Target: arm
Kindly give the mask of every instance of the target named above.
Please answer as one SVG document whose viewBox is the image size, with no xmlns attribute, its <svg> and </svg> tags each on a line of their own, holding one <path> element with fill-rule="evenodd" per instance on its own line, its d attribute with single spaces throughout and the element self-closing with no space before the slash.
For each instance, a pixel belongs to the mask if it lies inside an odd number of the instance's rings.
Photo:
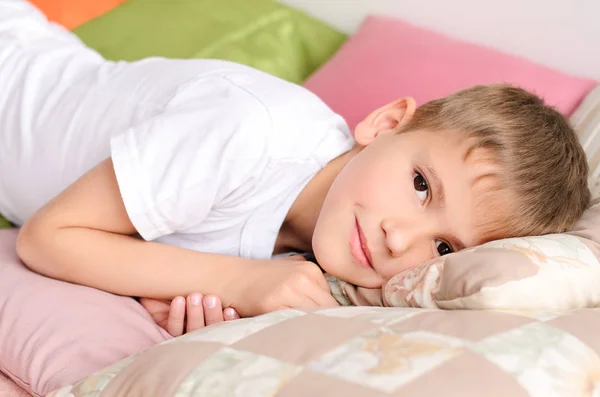
<svg viewBox="0 0 600 397">
<path fill-rule="evenodd" d="M 107 159 L 86 174 L 36 213 L 21 229 L 17 243 L 18 254 L 26 265 L 33 270 L 47 276 L 108 291 L 116 294 L 169 299 L 181 295 L 185 296 L 196 291 L 206 294 L 213 293 L 223 297 L 223 292 L 239 269 L 248 265 L 250 260 L 229 256 L 198 252 L 164 244 L 144 241 L 132 236 L 136 231 L 127 214 L 120 194 L 111 160 Z"/>
<path fill-rule="evenodd" d="M 230 256 L 198 252 L 170 245 L 144 241 L 130 235 L 136 233 L 123 204 L 111 160 L 109 158 L 94 168 L 41 209 L 22 227 L 17 242 L 17 252 L 25 264 L 34 271 L 50 277 L 123 295 L 168 299 L 197 292 L 220 296 L 224 307 L 232 306 L 243 316 L 252 316 L 288 307 L 301 308 L 338 305 L 330 294 L 327 282 L 318 267 L 313 263 L 302 260 L 251 260 Z"/>
</svg>

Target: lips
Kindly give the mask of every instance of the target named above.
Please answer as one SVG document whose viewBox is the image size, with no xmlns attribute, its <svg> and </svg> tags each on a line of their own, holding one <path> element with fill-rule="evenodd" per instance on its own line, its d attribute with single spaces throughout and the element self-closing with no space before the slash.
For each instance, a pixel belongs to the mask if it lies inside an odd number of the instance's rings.
<svg viewBox="0 0 600 397">
<path fill-rule="evenodd" d="M 350 243 L 351 249 L 352 254 L 357 263 L 366 268 L 372 269 L 372 261 L 369 249 L 367 243 L 366 239 L 359 224 L 357 219 L 355 217 L 355 227 L 354 227 Z"/>
</svg>

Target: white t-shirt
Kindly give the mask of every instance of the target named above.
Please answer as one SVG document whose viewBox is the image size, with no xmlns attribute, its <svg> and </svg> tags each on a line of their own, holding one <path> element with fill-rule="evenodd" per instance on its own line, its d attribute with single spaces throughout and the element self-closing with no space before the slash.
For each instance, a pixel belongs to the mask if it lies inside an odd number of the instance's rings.
<svg viewBox="0 0 600 397">
<path fill-rule="evenodd" d="M 279 229 L 292 204 L 307 182 L 329 161 L 352 148 L 354 141 L 344 120 L 306 89 L 244 66 L 218 60 L 172 60 L 154 58 L 132 63 L 108 63 L 64 29 L 50 25 L 28 2 L 0 2 L 0 187 L 0 212 L 13 222 L 22 223 L 50 199 L 106 157 L 112 157 L 119 186 L 129 216 L 143 238 L 202 251 L 256 258 L 270 258 Z"/>
</svg>

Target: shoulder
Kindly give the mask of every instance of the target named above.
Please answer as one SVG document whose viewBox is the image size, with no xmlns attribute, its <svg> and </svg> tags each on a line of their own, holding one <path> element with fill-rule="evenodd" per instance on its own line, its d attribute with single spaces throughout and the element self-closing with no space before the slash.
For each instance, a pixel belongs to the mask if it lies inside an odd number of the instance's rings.
<svg viewBox="0 0 600 397">
<path fill-rule="evenodd" d="M 325 103 L 316 95 L 304 87 L 293 83 L 282 80 L 274 76 L 249 68 L 230 71 L 225 77 L 231 84 L 246 92 L 261 103 L 268 115 L 271 128 L 268 145 L 268 150 L 273 159 L 300 161 L 316 161 L 322 165 L 352 147 L 354 143 L 353 136 L 345 120 Z"/>
<path fill-rule="evenodd" d="M 266 146 L 273 127 L 269 110 L 265 104 L 250 90 L 231 81 L 227 74 L 232 72 L 252 74 L 252 69 L 240 68 L 240 65 L 226 63 L 221 67 L 210 72 L 189 79 L 180 85 L 170 99 L 161 113 L 153 122 L 159 124 L 159 133 L 172 142 L 180 139 L 189 150 L 203 152 L 213 149 L 221 157 L 250 157 L 253 151 L 261 151 Z"/>
</svg>

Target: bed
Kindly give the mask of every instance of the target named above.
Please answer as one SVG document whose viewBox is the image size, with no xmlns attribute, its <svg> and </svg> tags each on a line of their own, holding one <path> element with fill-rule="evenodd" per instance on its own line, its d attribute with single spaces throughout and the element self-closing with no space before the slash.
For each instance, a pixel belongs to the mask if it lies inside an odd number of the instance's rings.
<svg viewBox="0 0 600 397">
<path fill-rule="evenodd" d="M 14 255 L 15 230 L 3 230 L 0 234 L 0 290 L 9 291 L 9 284 L 27 283 L 31 288 L 20 288 L 30 299 L 25 303 L 16 294 L 0 297 L 0 369 L 13 380 L 0 373 L 0 396 L 48 395 L 52 397 L 171 396 L 381 396 L 600 396 L 600 309 L 581 307 L 596 306 L 598 299 L 562 299 L 567 305 L 554 304 L 555 310 L 517 307 L 514 301 L 480 311 L 464 296 L 442 299 L 431 292 L 444 281 L 438 271 L 437 284 L 424 288 L 439 268 L 429 264 L 416 272 L 410 282 L 423 286 L 386 300 L 386 294 L 355 290 L 332 281 L 332 290 L 347 307 L 313 312 L 290 310 L 220 325 L 175 339 L 157 327 L 133 300 L 47 280 L 27 272 Z M 593 174 L 589 185 L 598 187 L 600 137 L 600 54 L 589 50 L 600 35 L 599 25 L 588 16 L 600 14 L 600 4 L 562 0 L 548 7 L 540 0 L 522 8 L 522 3 L 497 3 L 496 13 L 473 0 L 463 0 L 449 10 L 442 0 L 399 7 L 398 3 L 378 0 L 350 2 L 287 0 L 281 2 L 295 8 L 265 0 L 223 0 L 154 2 L 150 0 L 83 2 L 33 0 L 50 18 L 72 29 L 83 41 L 111 60 L 132 60 L 149 56 L 222 58 L 244 63 L 308 87 L 355 126 L 367 110 L 407 90 L 421 103 L 471 84 L 505 80 L 535 90 L 572 118 L 588 153 Z M 432 86 L 424 90 L 414 74 L 393 79 L 395 85 L 383 84 L 410 59 L 416 65 L 444 63 L 446 68 L 426 75 Z M 346 101 L 363 88 L 360 76 L 375 76 L 372 92 L 357 101 Z M 596 281 L 596 239 L 584 233 L 593 242 L 585 276 Z M 26 316 L 42 302 L 53 309 L 33 319 Z M 463 74 L 463 55 L 478 61 Z M 499 36 L 497 31 L 509 22 L 516 28 Z M 546 31 L 544 45 L 531 31 Z M 453 48 L 454 58 L 449 58 L 438 48 Z M 84 319 L 82 308 L 73 308 L 73 302 L 86 302 Z M 565 30 L 546 28 L 549 21 Z M 169 22 L 157 30 L 157 21 L 163 19 Z M 415 38 L 423 45 L 406 47 Z M 453 81 L 447 79 L 448 70 L 455 70 Z M 508 12 L 511 4 L 523 12 Z M 357 307 L 363 305 L 406 307 Z M 470 283 L 485 285 L 488 279 Z M 438 32 L 454 33 L 451 38 Z"/>
</svg>

